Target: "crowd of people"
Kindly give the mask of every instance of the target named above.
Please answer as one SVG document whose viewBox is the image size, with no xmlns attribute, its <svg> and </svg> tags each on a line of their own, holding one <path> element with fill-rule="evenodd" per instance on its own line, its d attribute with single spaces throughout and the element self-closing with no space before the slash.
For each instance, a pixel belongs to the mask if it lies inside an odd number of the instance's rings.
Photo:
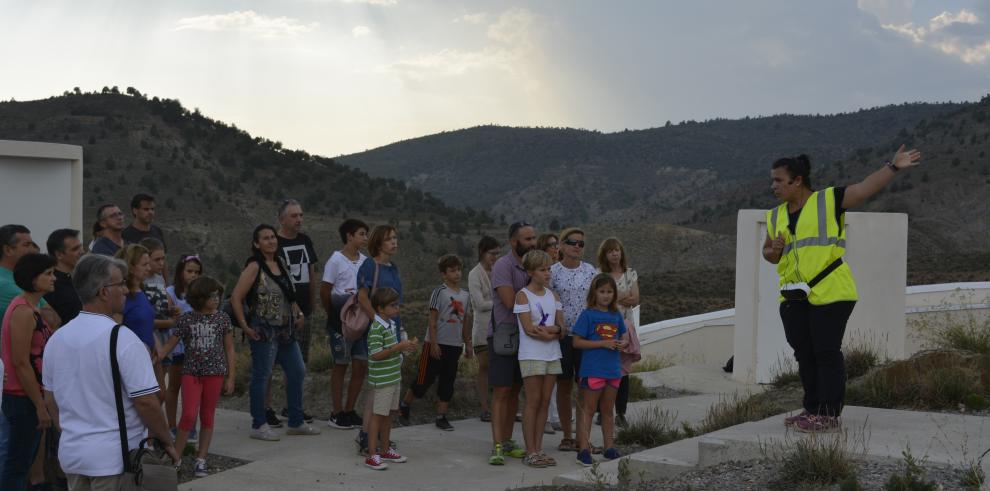
<svg viewBox="0 0 990 491">
<path fill-rule="evenodd" d="M 152 436 L 176 463 L 187 443 L 199 443 L 192 467 L 199 478 L 210 473 L 206 462 L 221 393 L 232 394 L 236 375 L 234 328 L 242 330 L 251 354 L 249 393 L 252 440 L 277 441 L 286 417 L 285 436 L 321 434 L 302 405 L 314 307 L 325 309 L 332 362 L 329 427 L 359 430 L 355 439 L 365 466 L 378 471 L 405 460 L 390 437 L 394 418 L 408 422 L 416 402 L 436 384 L 435 427 L 446 432 L 456 429 L 448 417 L 461 358 L 476 360 L 479 419 L 491 423 L 492 446 L 487 463 L 503 466 L 508 456 L 537 469 L 558 464 L 542 444 L 545 433 L 563 433 L 556 453 L 575 452 L 577 464 L 593 466 L 596 453 L 609 461 L 621 456 L 614 443 L 616 425 L 624 425 L 631 367 L 639 358 L 638 324 L 639 284 L 622 242 L 610 237 L 597 246 L 596 266 L 585 261 L 586 235 L 579 227 L 539 236 L 534 225 L 521 221 L 509 225 L 505 244 L 487 235 L 477 242 L 477 260 L 463 289 L 463 260 L 449 253 L 436 260 L 440 283 L 431 294 L 424 342 L 409 337 L 402 321 L 403 283 L 396 261 L 399 231 L 391 225 L 372 226 L 352 217 L 339 225 L 340 248 L 332 253 L 318 276 L 318 257 L 312 240 L 302 232 L 303 212 L 300 202 L 285 199 L 277 209 L 278 226 L 259 224 L 251 236 L 251 253 L 228 297 L 199 254 L 182 254 L 169 271 L 165 235 L 155 221 L 155 198 L 140 193 L 131 200 L 132 223 L 125 227 L 122 210 L 111 203 L 99 208 L 88 248 L 74 229 L 52 231 L 42 255 L 27 226 L 10 224 L 0 227 L 0 293 L 3 393 L 0 421 L 0 489 L 15 490 L 44 486 L 52 447 L 70 489 L 117 489 L 127 463 L 112 457 Z M 855 185 L 812 191 L 809 161 L 804 156 L 776 161 L 772 189 L 784 204 L 767 212 L 768 231 L 762 255 L 777 266 L 781 281 L 781 314 L 788 342 L 794 348 L 804 389 L 804 411 L 784 421 L 800 431 L 828 431 L 838 428 L 845 382 L 841 346 L 845 324 L 858 298 L 849 268 L 841 260 L 845 245 L 844 213 L 882 189 L 899 170 L 919 164 L 920 153 L 900 149 L 886 166 Z M 272 371 L 277 362 L 284 372 L 285 408 L 280 415 L 272 408 Z M 403 359 L 418 356 L 415 380 L 402 380 Z M 596 413 L 603 445 L 592 445 L 591 435 Z M 517 419 L 522 421 L 523 445 L 512 439 Z"/>
</svg>

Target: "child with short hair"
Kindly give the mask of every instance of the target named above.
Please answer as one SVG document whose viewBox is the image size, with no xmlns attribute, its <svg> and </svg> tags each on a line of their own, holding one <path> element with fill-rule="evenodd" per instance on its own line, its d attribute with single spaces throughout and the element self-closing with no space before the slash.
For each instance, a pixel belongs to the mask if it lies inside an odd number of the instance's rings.
<svg viewBox="0 0 990 491">
<path fill-rule="evenodd" d="M 414 349 L 417 344 L 416 338 L 400 341 L 397 328 L 392 319 L 399 314 L 399 295 L 396 290 L 387 287 L 376 290 L 369 299 L 376 314 L 368 333 L 369 365 L 367 384 L 372 391 L 368 400 L 373 405 L 373 414 L 368 423 L 368 434 L 369 450 L 365 462 L 366 466 L 377 471 L 387 469 L 389 462 L 396 463 L 406 462 L 407 458 L 399 454 L 390 446 L 390 434 L 392 418 L 398 412 L 400 395 L 402 352 Z"/>
<path fill-rule="evenodd" d="M 525 254 L 521 264 L 530 277 L 530 283 L 516 294 L 513 312 L 517 314 L 519 329 L 518 359 L 526 396 L 523 418 L 523 428 L 526 453 L 522 463 L 539 468 L 556 465 L 556 461 L 542 451 L 543 436 L 552 392 L 558 375 L 562 374 L 560 341 L 564 316 L 559 297 L 546 286 L 550 280 L 550 268 L 552 261 L 549 254 L 541 250 L 534 250 Z"/>
<path fill-rule="evenodd" d="M 159 356 L 167 354 L 181 341 L 185 348 L 182 383 L 182 413 L 175 442 L 176 448 L 184 448 L 190 433 L 195 427 L 198 413 L 200 421 L 199 445 L 194 467 L 195 477 L 205 477 L 209 475 L 206 463 L 206 458 L 213 434 L 215 410 L 220 397 L 221 387 L 226 395 L 233 394 L 236 368 L 230 317 L 220 309 L 223 287 L 216 279 L 202 275 L 190 284 L 186 299 L 193 310 L 180 316 L 168 342 L 160 348 Z"/>
<path fill-rule="evenodd" d="M 462 274 L 462 263 L 458 255 L 448 254 L 438 259 L 438 268 L 444 283 L 432 292 L 430 303 L 430 315 L 424 348 L 420 355 L 417 378 L 407 392 L 400 406 L 400 416 L 404 423 L 408 425 L 411 411 L 410 405 L 414 399 L 422 398 L 431 385 L 439 378 L 437 389 L 437 399 L 435 425 L 441 430 L 450 431 L 454 429 L 446 417 L 453 394 L 459 359 L 462 353 L 469 359 L 473 356 L 471 340 L 472 324 L 467 321 L 470 298 L 468 291 L 459 287 Z"/>
<path fill-rule="evenodd" d="M 601 412 L 601 429 L 604 442 L 604 457 L 608 460 L 619 458 L 620 454 L 614 447 L 614 406 L 622 375 L 621 371 L 620 352 L 628 346 L 628 338 L 624 320 L 617 307 L 617 284 L 609 274 L 601 273 L 593 278 L 587 297 L 587 307 L 580 315 L 572 329 L 574 349 L 583 349 L 579 374 L 583 397 L 577 432 L 579 448 L 577 462 L 585 467 L 593 465 L 589 442 L 592 417 L 598 408 Z"/>
</svg>

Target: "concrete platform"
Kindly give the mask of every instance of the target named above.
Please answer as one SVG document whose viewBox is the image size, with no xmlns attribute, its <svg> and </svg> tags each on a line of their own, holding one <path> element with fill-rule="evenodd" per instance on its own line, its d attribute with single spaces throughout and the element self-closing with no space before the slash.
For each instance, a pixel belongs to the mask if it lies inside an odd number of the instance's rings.
<svg viewBox="0 0 990 491">
<path fill-rule="evenodd" d="M 762 392 L 766 387 L 756 384 L 746 384 L 733 380 L 730 373 L 724 372 L 721 368 L 705 365 L 676 365 L 656 371 L 632 374 L 641 379 L 645 387 L 653 387 L 664 386 L 676 389 L 703 394 L 731 394 L 735 393 L 744 394 Z"/>
<path fill-rule="evenodd" d="M 900 460 L 903 452 L 909 445 L 913 455 L 935 464 L 962 465 L 979 457 L 981 453 L 990 447 L 990 418 L 966 415 L 880 409 L 849 406 L 843 412 L 844 429 L 842 435 L 846 440 L 847 448 L 867 459 Z M 782 425 L 783 413 L 760 421 L 746 423 L 628 456 L 630 474 L 634 480 L 641 476 L 647 479 L 657 479 L 728 461 L 762 458 L 764 451 L 778 452 L 805 438 L 823 438 L 788 430 Z M 587 472 L 583 469 L 561 474 L 554 479 L 554 484 L 591 485 Z M 604 474 L 606 482 L 613 484 L 617 482 L 618 462 L 599 464 L 599 473 Z M 984 471 L 990 475 L 990 461 L 983 461 Z"/>
</svg>

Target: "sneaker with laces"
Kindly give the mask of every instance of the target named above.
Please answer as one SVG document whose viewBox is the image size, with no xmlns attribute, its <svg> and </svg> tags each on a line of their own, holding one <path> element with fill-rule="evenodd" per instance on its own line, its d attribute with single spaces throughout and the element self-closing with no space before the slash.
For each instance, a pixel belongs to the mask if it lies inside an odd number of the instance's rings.
<svg viewBox="0 0 990 491">
<path fill-rule="evenodd" d="M 352 429 L 353 427 L 347 419 L 347 413 L 343 412 L 336 413 L 332 413 L 327 423 L 330 427 L 337 429 Z"/>
<path fill-rule="evenodd" d="M 435 423 L 436 427 L 444 431 L 453 431 L 454 427 L 450 424 L 445 415 L 440 415 L 436 418 Z"/>
<path fill-rule="evenodd" d="M 209 473 L 207 465 L 206 460 L 201 458 L 196 458 L 194 465 L 194 476 L 200 478 L 209 476 Z"/>
<path fill-rule="evenodd" d="M 583 466 L 588 467 L 593 466 L 594 462 L 589 449 L 583 449 L 578 452 L 576 459 L 577 463 Z"/>
<path fill-rule="evenodd" d="M 503 452 L 501 444 L 496 444 L 492 452 L 488 462 L 491 465 L 504 465 L 504 459 Z"/>
<path fill-rule="evenodd" d="M 380 454 L 380 457 L 382 461 L 393 463 L 403 463 L 407 461 L 406 457 L 401 455 L 393 448 L 389 448 L 387 452 Z"/>
<path fill-rule="evenodd" d="M 266 420 L 267 425 L 272 428 L 282 428 L 282 420 L 276 415 L 275 411 L 271 408 L 266 408 L 265 412 Z"/>
<path fill-rule="evenodd" d="M 784 419 L 784 423 L 785 427 L 794 427 L 797 421 L 806 417 L 811 414 L 806 410 L 802 410 L 799 414 L 787 417 Z"/>
<path fill-rule="evenodd" d="M 347 421 L 354 427 L 363 427 L 363 418 L 357 414 L 353 409 L 347 413 L 348 417 Z"/>
<path fill-rule="evenodd" d="M 607 448 L 603 453 L 603 457 L 607 460 L 614 460 L 621 457 L 620 453 L 617 449 L 613 448 Z"/>
<path fill-rule="evenodd" d="M 502 445 L 503 451 L 503 455 L 515 458 L 521 458 L 525 457 L 526 453 L 524 449 L 519 446 L 514 440 L 510 439 L 504 441 Z"/>
<path fill-rule="evenodd" d="M 194 427 L 189 433 L 187 441 L 187 443 L 195 444 L 198 443 L 198 433 L 197 431 Z"/>
<path fill-rule="evenodd" d="M 411 424 L 410 422 L 411 410 L 410 406 L 404 402 L 400 402 L 399 407 L 399 411 L 400 421 L 403 425 L 407 426 Z"/>
<path fill-rule="evenodd" d="M 836 417 L 817 415 L 812 414 L 797 420 L 794 424 L 793 428 L 799 432 L 810 433 L 823 433 L 840 431 L 840 420 Z"/>
<path fill-rule="evenodd" d="M 272 431 L 271 427 L 266 424 L 262 424 L 259 428 L 253 429 L 250 435 L 250 438 L 265 441 L 279 441 L 280 437 Z"/>
<path fill-rule="evenodd" d="M 547 422 L 544 427 L 544 434 L 548 434 L 552 435 L 555 434 L 555 430 L 553 428 L 551 423 Z"/>
<path fill-rule="evenodd" d="M 381 456 L 377 454 L 368 456 L 365 460 L 365 465 L 370 468 L 374 470 L 384 470 L 388 468 L 388 464 L 382 461 Z"/>
<path fill-rule="evenodd" d="M 296 427 L 289 427 L 286 432 L 287 435 L 317 435 L 321 434 L 321 430 L 312 426 L 305 423 Z"/>
</svg>

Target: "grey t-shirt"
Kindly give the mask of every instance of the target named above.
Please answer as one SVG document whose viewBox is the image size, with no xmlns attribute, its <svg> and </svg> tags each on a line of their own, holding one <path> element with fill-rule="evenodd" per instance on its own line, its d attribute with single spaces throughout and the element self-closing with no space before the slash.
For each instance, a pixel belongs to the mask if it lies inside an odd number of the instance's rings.
<svg viewBox="0 0 990 491">
<path fill-rule="evenodd" d="M 463 341 L 463 327 L 466 313 L 470 304 L 470 297 L 467 289 L 451 290 L 446 284 L 442 284 L 432 292 L 430 300 L 430 310 L 438 310 L 437 325 L 437 342 L 442 345 L 462 347 Z M 432 341 L 428 330 L 427 330 L 426 341 Z"/>
</svg>

